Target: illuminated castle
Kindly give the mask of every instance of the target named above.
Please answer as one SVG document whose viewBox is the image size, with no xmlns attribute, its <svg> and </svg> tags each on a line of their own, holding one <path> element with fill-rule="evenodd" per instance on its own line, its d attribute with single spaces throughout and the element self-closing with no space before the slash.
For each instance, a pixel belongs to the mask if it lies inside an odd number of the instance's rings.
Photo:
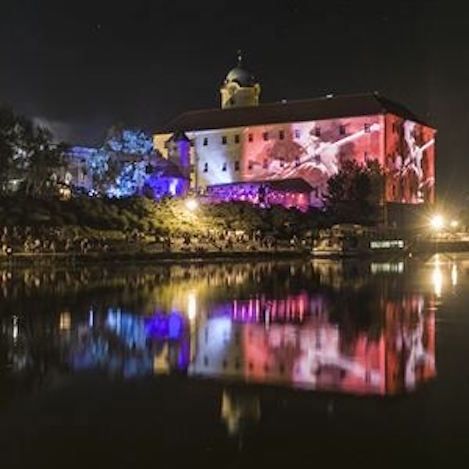
<svg viewBox="0 0 469 469">
<path fill-rule="evenodd" d="M 306 100 L 259 104 L 261 86 L 250 72 L 244 69 L 240 55 L 237 66 L 228 73 L 220 89 L 221 108 L 187 112 L 172 121 L 154 136 L 154 147 L 166 158 L 178 166 L 182 173 L 190 176 L 190 187 L 194 192 L 207 194 L 215 200 L 246 200 L 265 205 L 278 204 L 305 209 L 309 206 L 321 206 L 328 179 L 340 169 L 342 162 L 352 159 L 362 164 L 375 159 L 385 170 L 384 201 L 405 204 L 433 203 L 435 182 L 435 130 L 404 107 L 375 93 L 343 96 L 329 96 Z"/>
</svg>

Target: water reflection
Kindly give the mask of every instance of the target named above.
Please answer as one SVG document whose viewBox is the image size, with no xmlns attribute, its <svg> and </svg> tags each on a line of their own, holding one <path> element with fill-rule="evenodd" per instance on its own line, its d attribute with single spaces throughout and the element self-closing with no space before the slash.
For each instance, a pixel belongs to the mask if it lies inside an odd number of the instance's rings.
<svg viewBox="0 0 469 469">
<path fill-rule="evenodd" d="M 435 297 L 442 297 L 446 270 L 452 285 L 457 284 L 457 271 L 438 260 L 433 264 L 430 284 L 407 291 L 404 263 L 361 263 L 329 261 L 191 266 L 176 266 L 124 270 L 119 272 L 85 269 L 74 271 L 23 271 L 2 273 L 2 333 L 7 345 L 3 360 L 12 376 L 42 386 L 51 374 L 99 370 L 113 376 L 129 378 L 143 375 L 181 373 L 193 378 L 207 378 L 220 381 L 263 384 L 312 390 L 375 395 L 389 395 L 412 390 L 435 375 Z M 237 427 L 240 411 L 233 411 L 233 407 L 255 409 L 255 404 L 242 405 L 227 392 L 223 398 L 224 418 L 230 431 Z"/>
</svg>

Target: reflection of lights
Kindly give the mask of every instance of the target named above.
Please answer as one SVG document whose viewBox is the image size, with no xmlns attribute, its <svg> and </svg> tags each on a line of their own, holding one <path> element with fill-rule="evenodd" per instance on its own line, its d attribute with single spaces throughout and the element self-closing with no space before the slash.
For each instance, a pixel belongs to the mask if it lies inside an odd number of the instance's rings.
<svg viewBox="0 0 469 469">
<path fill-rule="evenodd" d="M 189 320 L 193 321 L 196 317 L 197 313 L 197 300 L 195 292 L 190 292 L 187 297 L 187 313 Z"/>
<path fill-rule="evenodd" d="M 457 286 L 458 282 L 458 270 L 456 264 L 453 264 L 451 270 L 451 282 L 453 287 Z"/>
<path fill-rule="evenodd" d="M 438 214 L 436 214 L 431 218 L 430 222 L 431 228 L 437 231 L 438 231 L 444 228 L 445 224 L 445 221 L 442 215 Z"/>
<path fill-rule="evenodd" d="M 89 314 L 89 327 L 92 328 L 94 324 L 94 314 L 93 309 L 90 309 Z"/>
<path fill-rule="evenodd" d="M 435 295 L 438 297 L 441 297 L 443 286 L 443 276 L 438 256 L 435 261 L 435 264 L 434 269 L 432 275 L 432 281 Z"/>
<path fill-rule="evenodd" d="M 67 331 L 70 330 L 71 324 L 71 314 L 68 312 L 64 312 L 60 314 L 59 321 L 59 329 L 63 331 Z"/>
<path fill-rule="evenodd" d="M 198 207 L 198 201 L 195 199 L 191 198 L 186 200 L 185 205 L 188 210 L 192 212 L 196 210 Z"/>
<path fill-rule="evenodd" d="M 13 340 L 16 341 L 18 337 L 19 333 L 19 329 L 18 318 L 15 314 L 15 316 L 13 316 L 13 320 L 12 335 Z"/>
</svg>

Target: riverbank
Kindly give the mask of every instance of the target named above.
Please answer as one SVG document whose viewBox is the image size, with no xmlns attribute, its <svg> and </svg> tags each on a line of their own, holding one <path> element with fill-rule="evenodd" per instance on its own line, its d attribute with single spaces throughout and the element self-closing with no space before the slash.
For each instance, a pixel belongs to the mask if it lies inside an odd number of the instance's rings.
<svg viewBox="0 0 469 469">
<path fill-rule="evenodd" d="M 303 259 L 311 254 L 303 250 L 260 250 L 258 251 L 225 251 L 221 252 L 211 251 L 206 252 L 188 251 L 166 252 L 116 252 L 68 253 L 39 253 L 35 254 L 17 253 L 10 256 L 0 256 L 0 265 L 28 266 L 33 265 L 66 264 L 119 263 L 182 263 L 242 261 L 259 260 L 257 261 L 272 260 Z"/>
</svg>

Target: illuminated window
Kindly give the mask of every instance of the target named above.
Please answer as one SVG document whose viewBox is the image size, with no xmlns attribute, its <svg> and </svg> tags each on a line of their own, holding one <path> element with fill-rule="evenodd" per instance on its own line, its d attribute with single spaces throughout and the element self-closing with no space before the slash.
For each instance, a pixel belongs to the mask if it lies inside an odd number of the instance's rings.
<svg viewBox="0 0 469 469">
<path fill-rule="evenodd" d="M 282 140 L 284 139 L 285 135 L 284 131 L 282 130 L 280 130 L 279 133 L 279 139 Z"/>
<path fill-rule="evenodd" d="M 364 126 L 364 132 L 366 133 L 370 133 L 370 125 L 369 123 L 365 123 Z"/>
<path fill-rule="evenodd" d="M 208 144 L 208 139 L 206 136 L 203 140 L 203 146 L 207 146 Z"/>
<path fill-rule="evenodd" d="M 315 135 L 316 137 L 320 137 L 321 135 L 321 131 L 320 127 L 315 127 Z"/>
<path fill-rule="evenodd" d="M 204 167 L 203 170 L 204 172 L 208 172 L 208 163 L 204 163 Z"/>
<path fill-rule="evenodd" d="M 236 134 L 234 138 L 235 143 L 238 144 L 239 144 L 240 140 L 240 138 L 238 134 Z"/>
<path fill-rule="evenodd" d="M 226 136 L 222 136 L 222 143 L 224 146 L 227 142 L 227 138 Z"/>
<path fill-rule="evenodd" d="M 248 141 L 251 142 L 253 141 L 253 134 L 251 133 L 249 134 L 248 135 Z"/>
<path fill-rule="evenodd" d="M 263 135 L 263 140 L 266 141 L 269 139 L 269 135 L 268 132 L 264 132 Z"/>
<path fill-rule="evenodd" d="M 299 129 L 295 129 L 294 134 L 295 134 L 295 138 L 300 138 L 301 134 Z"/>
<path fill-rule="evenodd" d="M 225 163 L 223 163 L 222 167 L 222 171 L 226 171 L 227 169 L 227 164 Z"/>
<path fill-rule="evenodd" d="M 235 161 L 234 166 L 235 171 L 239 171 L 240 167 L 240 165 L 239 161 Z"/>
<path fill-rule="evenodd" d="M 345 135 L 346 133 L 346 129 L 344 125 L 340 125 L 339 127 L 339 131 L 340 135 Z"/>
</svg>

